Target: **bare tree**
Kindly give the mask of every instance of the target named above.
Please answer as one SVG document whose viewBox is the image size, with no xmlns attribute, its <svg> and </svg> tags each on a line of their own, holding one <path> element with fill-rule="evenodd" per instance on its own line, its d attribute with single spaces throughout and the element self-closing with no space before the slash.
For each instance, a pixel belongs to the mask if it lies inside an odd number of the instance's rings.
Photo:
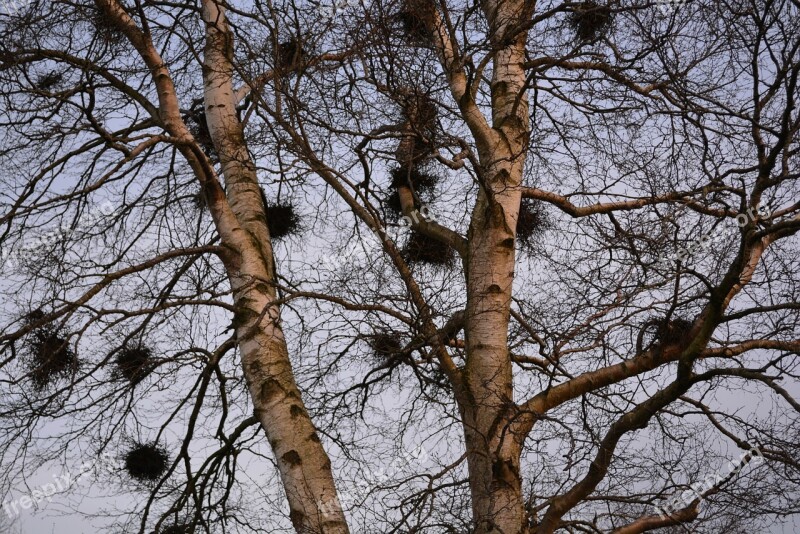
<svg viewBox="0 0 800 534">
<path fill-rule="evenodd" d="M 763 532 L 798 512 L 798 300 L 797 266 L 800 6 L 796 1 L 663 3 L 382 0 L 369 4 L 238 3 L 95 0 L 94 5 L 34 1 L 0 17 L 4 186 L 2 203 L 4 282 L 2 450 L 5 480 L 16 481 L 43 465 L 106 452 L 122 460 L 108 477 L 123 494 L 145 493 L 147 500 L 96 519 L 124 532 L 505 532 Z"/>
</svg>

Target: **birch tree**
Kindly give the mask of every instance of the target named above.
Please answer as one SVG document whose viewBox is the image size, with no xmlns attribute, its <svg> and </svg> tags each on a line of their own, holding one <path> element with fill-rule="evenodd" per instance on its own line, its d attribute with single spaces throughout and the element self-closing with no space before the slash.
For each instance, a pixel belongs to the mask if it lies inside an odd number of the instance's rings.
<svg viewBox="0 0 800 534">
<path fill-rule="evenodd" d="M 34 1 L 0 15 L 4 186 L 1 215 L 4 268 L 2 459 L 9 485 L 50 463 L 106 453 L 122 460 L 118 469 L 102 475 L 129 498 L 129 505 L 93 520 L 125 532 L 446 532 L 540 534 L 559 532 L 764 532 L 797 513 L 798 358 L 797 204 L 800 7 L 795 1 L 666 3 L 380 0 L 371 3 L 95 1 L 91 4 Z"/>
</svg>

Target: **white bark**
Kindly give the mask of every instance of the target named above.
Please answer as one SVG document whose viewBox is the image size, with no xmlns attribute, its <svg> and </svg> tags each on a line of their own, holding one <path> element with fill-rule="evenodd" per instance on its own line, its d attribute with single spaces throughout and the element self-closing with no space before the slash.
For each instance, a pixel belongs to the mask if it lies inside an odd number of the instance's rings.
<svg viewBox="0 0 800 534">
<path fill-rule="evenodd" d="M 291 520 L 298 533 L 346 534 L 348 530 L 344 516 L 338 501 L 329 459 L 306 409 L 295 381 L 284 336 L 280 324 L 280 313 L 276 304 L 274 259 L 256 172 L 246 146 L 242 127 L 236 115 L 236 95 L 232 82 L 232 37 L 223 10 L 212 0 L 203 0 L 203 13 L 207 39 L 204 58 L 205 110 L 210 133 L 219 156 L 227 188 L 227 199 L 245 236 L 235 265 L 229 265 L 237 309 L 236 330 L 244 371 L 257 417 L 265 431 L 274 454 L 289 503 Z"/>
</svg>

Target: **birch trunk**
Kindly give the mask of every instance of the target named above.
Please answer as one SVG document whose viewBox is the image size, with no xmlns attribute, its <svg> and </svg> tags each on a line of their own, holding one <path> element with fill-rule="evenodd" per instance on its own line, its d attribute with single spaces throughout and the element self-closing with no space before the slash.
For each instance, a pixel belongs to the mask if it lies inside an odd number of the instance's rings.
<svg viewBox="0 0 800 534">
<path fill-rule="evenodd" d="M 305 407 L 295 380 L 276 304 L 274 261 L 261 193 L 254 164 L 247 149 L 241 124 L 236 115 L 236 98 L 232 80 L 232 37 L 223 10 L 212 0 L 204 0 L 203 17 L 206 24 L 206 41 L 204 63 L 205 111 L 211 137 L 218 152 L 227 189 L 226 196 L 244 235 L 236 264 L 226 265 L 231 278 L 237 311 L 234 321 L 244 371 L 254 406 L 255 415 L 260 420 L 272 449 L 289 503 L 291 522 L 298 533 L 347 534 L 348 528 L 338 500 L 329 459 Z"/>
<path fill-rule="evenodd" d="M 498 48 L 493 61 L 492 98 L 492 134 L 475 137 L 494 140 L 491 144 L 478 142 L 478 150 L 484 172 L 484 180 L 473 213 L 468 236 L 470 245 L 467 262 L 467 303 L 466 338 L 467 358 L 465 378 L 469 401 L 462 408 L 476 534 L 495 532 L 514 534 L 526 532 L 526 519 L 521 488 L 520 457 L 524 435 L 516 435 L 511 431 L 516 407 L 513 397 L 512 365 L 508 348 L 508 330 L 515 265 L 515 236 L 521 196 L 521 184 L 530 129 L 523 63 L 526 34 L 512 26 L 523 20 L 527 11 L 522 2 L 507 2 L 488 2 L 483 6 L 490 23 L 492 43 Z"/>
</svg>

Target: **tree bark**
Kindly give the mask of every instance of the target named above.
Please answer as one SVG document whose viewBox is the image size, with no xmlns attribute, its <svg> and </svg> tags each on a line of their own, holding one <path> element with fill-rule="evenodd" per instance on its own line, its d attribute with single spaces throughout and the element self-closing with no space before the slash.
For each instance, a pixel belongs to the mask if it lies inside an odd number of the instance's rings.
<svg viewBox="0 0 800 534">
<path fill-rule="evenodd" d="M 473 213 L 468 235 L 466 333 L 467 362 L 465 370 L 466 384 L 469 394 L 469 405 L 461 405 L 469 469 L 473 512 L 477 533 L 500 532 L 507 534 L 518 534 L 527 531 L 520 476 L 520 456 L 525 435 L 513 434 L 512 423 L 517 412 L 513 397 L 512 365 L 508 348 L 508 330 L 515 265 L 515 235 L 521 197 L 522 175 L 530 132 L 523 65 L 526 34 L 512 26 L 523 19 L 527 10 L 523 2 L 486 2 L 484 8 L 490 23 L 492 43 L 497 47 L 493 63 L 492 96 L 492 134 L 476 135 L 479 155 L 483 170 L 482 185 Z M 480 138 L 494 140 L 491 144 L 481 143 Z"/>
<path fill-rule="evenodd" d="M 234 323 L 245 376 L 254 406 L 254 412 L 265 432 L 275 457 L 290 507 L 290 518 L 297 533 L 346 534 L 348 529 L 337 495 L 329 459 L 303 402 L 293 374 L 276 300 L 274 258 L 255 166 L 247 149 L 242 126 L 236 114 L 236 96 L 232 81 L 233 69 L 231 61 L 233 53 L 232 37 L 222 8 L 212 0 L 203 0 L 203 18 L 207 28 L 204 63 L 205 113 L 212 139 L 219 155 L 227 190 L 226 196 L 244 234 L 236 263 L 226 265 L 232 282 L 236 312 Z"/>
</svg>

